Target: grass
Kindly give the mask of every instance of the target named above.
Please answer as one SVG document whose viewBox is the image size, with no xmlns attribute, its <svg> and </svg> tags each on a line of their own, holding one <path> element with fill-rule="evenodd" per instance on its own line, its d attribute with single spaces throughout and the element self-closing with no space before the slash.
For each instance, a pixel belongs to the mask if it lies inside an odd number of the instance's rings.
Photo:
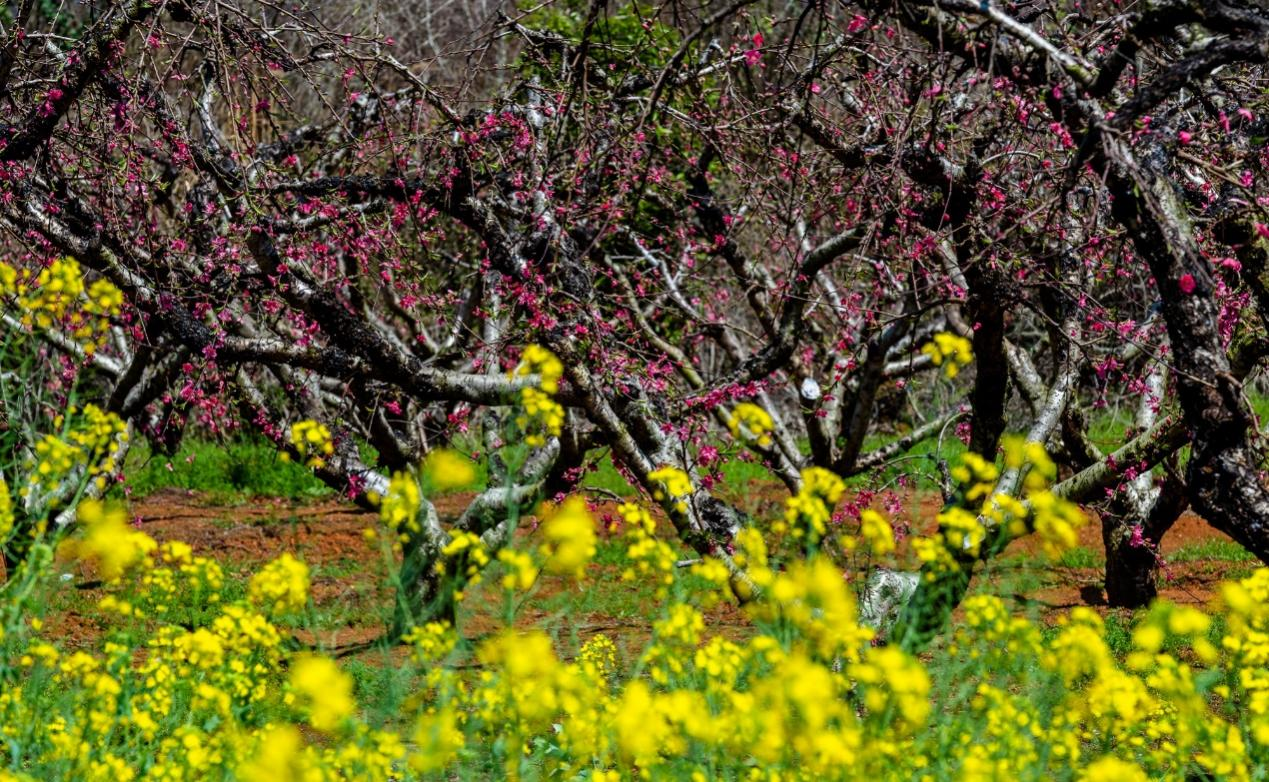
<svg viewBox="0 0 1269 782">
<path fill-rule="evenodd" d="M 603 577 L 596 577 L 596 582 L 608 582 L 612 588 L 597 589 L 565 583 L 561 589 L 549 595 L 541 595 L 533 600 L 533 607 L 553 618 L 544 624 L 549 629 L 554 629 L 562 622 L 574 621 L 588 617 L 601 617 L 605 620 L 643 619 L 650 620 L 659 614 L 663 604 L 656 596 L 656 586 L 646 581 L 621 582 L 622 566 L 616 566 L 605 572 Z"/>
<path fill-rule="evenodd" d="M 584 476 L 580 484 L 583 489 L 595 489 L 612 493 L 620 497 L 632 497 L 637 494 L 636 490 L 621 474 L 617 469 L 609 452 L 603 450 L 591 452 L 588 456 L 593 462 L 593 469 Z"/>
<path fill-rule="evenodd" d="M 168 487 L 202 492 L 214 501 L 229 503 L 246 498 L 261 496 L 295 499 L 315 499 L 329 495 L 331 491 L 304 466 L 281 459 L 277 450 L 265 441 L 253 439 L 235 439 L 223 443 L 200 439 L 186 439 L 175 455 L 169 457 L 151 452 L 145 443 L 139 442 L 132 447 L 125 463 L 126 485 L 134 496 L 146 496 Z"/>
<path fill-rule="evenodd" d="M 145 496 L 167 487 L 204 492 L 213 501 L 231 503 L 252 497 L 277 497 L 295 500 L 328 496 L 331 491 L 301 465 L 282 460 L 274 446 L 260 438 L 242 437 L 221 442 L 193 437 L 185 439 L 176 454 L 170 457 L 152 453 L 144 442 L 135 443 L 124 466 L 133 495 Z M 936 435 L 918 443 L 897 458 L 878 475 L 869 473 L 850 477 L 846 483 L 853 488 L 889 486 L 905 479 L 918 489 L 938 490 L 937 464 L 941 459 L 953 464 L 967 448 L 950 430 L 941 442 Z M 639 493 L 618 471 L 607 449 L 598 449 L 589 455 L 593 468 L 582 478 L 581 487 L 606 492 L 626 499 Z M 1132 423 L 1131 409 L 1104 409 L 1090 419 L 1090 439 L 1109 451 L 1119 446 Z M 754 482 L 779 484 L 770 471 L 759 462 L 732 457 L 718 466 L 723 485 L 742 492 Z M 864 443 L 864 454 L 894 441 L 901 434 L 871 434 Z M 1257 396 L 1251 400 L 1258 414 L 1269 419 L 1269 397 Z M 476 464 L 479 479 L 474 488 L 478 490 L 485 487 L 485 464 Z M 363 460 L 370 464 L 377 462 L 372 449 L 362 445 Z M 468 452 L 472 449 L 456 442 L 458 450 Z"/>
<path fill-rule="evenodd" d="M 863 488 L 878 485 L 891 485 L 902 479 L 910 481 L 919 490 L 937 491 L 940 487 L 939 462 L 944 460 L 954 465 L 968 447 L 954 434 L 954 424 L 940 443 L 937 434 L 915 444 L 905 453 L 898 456 L 882 472 L 879 478 L 869 473 L 849 477 L 846 482 L 851 488 Z M 898 439 L 901 435 L 870 435 L 865 441 L 862 451 L 864 455 Z"/>
<path fill-rule="evenodd" d="M 1082 546 L 1077 546 L 1062 553 L 1057 562 L 1059 566 L 1070 568 L 1098 568 L 1104 566 L 1105 560 L 1104 554 Z"/>
<path fill-rule="evenodd" d="M 758 463 L 736 459 L 725 461 L 721 466 L 720 470 L 725 485 L 734 485 L 743 486 L 752 481 L 776 481 L 769 469 Z"/>
<path fill-rule="evenodd" d="M 1238 543 L 1220 538 L 1212 538 L 1185 544 L 1167 558 L 1170 563 L 1184 563 L 1201 561 L 1246 562 L 1255 561 L 1255 557 Z"/>
<path fill-rule="evenodd" d="M 352 676 L 358 700 L 368 709 L 375 710 L 379 713 L 391 713 L 399 710 L 399 705 L 410 693 L 415 684 L 409 667 L 394 665 L 389 658 L 377 664 L 359 659 L 348 660 L 341 667 Z"/>
<path fill-rule="evenodd" d="M 600 540 L 596 547 L 596 553 L 592 562 L 601 565 L 606 565 L 623 568 L 629 564 L 629 560 L 626 554 L 626 545 L 624 541 L 616 537 Z"/>
<path fill-rule="evenodd" d="M 606 449 L 599 449 L 590 453 L 589 457 L 593 463 L 593 469 L 584 476 L 580 484 L 583 489 L 595 489 L 611 493 L 621 497 L 632 497 L 638 495 L 637 491 L 618 470 L 614 463 L 610 452 Z M 718 467 L 725 486 L 744 487 L 753 482 L 770 482 L 774 484 L 776 480 L 771 471 L 760 463 L 738 458 L 734 458 L 725 461 Z"/>
<path fill-rule="evenodd" d="M 975 595 L 984 594 L 997 596 L 1009 602 L 1023 598 L 1020 603 L 1029 611 L 1038 607 L 1029 597 L 1055 581 L 1054 573 L 1045 560 L 1026 554 L 1000 557 L 989 561 L 980 568 L 971 582 L 969 593 Z"/>
<path fill-rule="evenodd" d="M 944 437 L 941 448 L 937 437 L 928 438 L 916 444 L 878 477 L 868 472 L 847 478 L 847 485 L 856 488 L 874 487 L 878 484 L 894 484 L 901 478 L 912 480 L 918 489 L 937 490 L 939 486 L 937 464 L 940 459 L 953 463 L 966 451 L 965 445 L 955 436 Z M 580 484 L 583 489 L 594 489 L 611 493 L 622 498 L 635 496 L 638 492 L 618 471 L 609 452 L 605 448 L 590 453 L 594 468 L 585 475 Z M 772 472 L 760 462 L 734 457 L 722 462 L 718 469 L 723 485 L 742 492 L 753 483 L 780 484 Z M 864 454 L 892 442 L 898 437 L 887 435 L 875 435 L 867 438 L 863 450 Z M 800 444 L 805 454 L 808 446 L 805 442 Z"/>
<path fill-rule="evenodd" d="M 1132 629 L 1139 619 L 1139 615 L 1135 614 L 1129 616 L 1125 616 L 1119 613 L 1110 613 L 1105 620 L 1105 639 L 1110 650 L 1116 658 L 1121 659 L 1133 650 L 1132 637 Z"/>
</svg>

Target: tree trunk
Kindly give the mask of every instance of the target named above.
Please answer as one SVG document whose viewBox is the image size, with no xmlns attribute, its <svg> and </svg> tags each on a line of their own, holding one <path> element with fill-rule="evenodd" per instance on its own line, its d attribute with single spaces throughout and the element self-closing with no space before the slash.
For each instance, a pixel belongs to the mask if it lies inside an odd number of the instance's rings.
<svg viewBox="0 0 1269 782">
<path fill-rule="evenodd" d="M 1194 507 L 1208 523 L 1229 535 L 1264 562 L 1269 562 L 1269 489 L 1261 479 L 1261 457 L 1252 414 L 1217 331 L 1218 311 L 1213 296 L 1215 287 L 1210 265 L 1198 248 L 1192 226 L 1166 173 L 1136 161 L 1121 140 L 1106 142 L 1113 215 L 1126 228 L 1139 255 L 1147 260 L 1163 299 L 1163 311 L 1174 356 L 1178 394 L 1193 441 L 1186 477 Z"/>
<path fill-rule="evenodd" d="M 1157 596 L 1157 542 L 1147 541 L 1141 534 L 1134 534 L 1139 526 L 1120 516 L 1108 513 L 1102 517 L 1102 535 L 1105 548 L 1105 587 L 1107 602 L 1110 606 L 1135 608 L 1145 606 Z"/>
<path fill-rule="evenodd" d="M 1157 596 L 1156 579 L 1160 562 L 1159 549 L 1163 537 L 1189 505 L 1189 497 L 1185 480 L 1175 471 L 1175 464 L 1168 464 L 1168 475 L 1160 482 L 1158 492 L 1145 517 L 1138 523 L 1130 523 L 1128 514 L 1111 512 L 1103 517 L 1103 536 L 1106 554 L 1106 590 L 1108 604 L 1112 606 L 1138 608 L 1146 605 Z"/>
<path fill-rule="evenodd" d="M 1168 474 L 1157 486 L 1152 470 L 1142 470 L 1122 487 L 1101 519 L 1105 554 L 1105 587 L 1110 606 L 1135 608 L 1145 606 L 1156 597 L 1159 544 L 1162 538 L 1188 503 L 1183 480 L 1176 474 L 1175 460 L 1170 458 L 1167 464 Z M 1166 393 L 1166 365 L 1160 361 L 1150 361 L 1144 377 L 1145 388 L 1139 399 L 1135 422 L 1138 430 L 1147 431 L 1155 424 Z"/>
</svg>

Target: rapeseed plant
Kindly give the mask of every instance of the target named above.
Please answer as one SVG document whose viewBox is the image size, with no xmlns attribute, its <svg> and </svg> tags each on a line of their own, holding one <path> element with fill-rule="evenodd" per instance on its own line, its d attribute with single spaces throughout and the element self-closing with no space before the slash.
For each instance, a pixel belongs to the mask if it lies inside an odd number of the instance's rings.
<svg viewBox="0 0 1269 782">
<path fill-rule="evenodd" d="M 688 569 L 676 567 L 674 547 L 655 537 L 656 519 L 635 501 L 621 504 L 627 559 L 623 580 L 651 585 L 660 602 L 644 645 L 627 649 L 603 634 L 590 634 L 574 656 L 562 655 L 560 640 L 511 617 L 473 641 L 447 620 L 418 621 L 401 634 L 409 656 L 399 663 L 406 694 L 383 709 L 340 661 L 300 643 L 287 625 L 310 606 L 310 571 L 301 558 L 284 553 L 250 577 L 242 599 L 231 593 L 223 567 L 180 542 L 158 543 L 129 523 L 121 506 L 81 501 L 75 530 L 37 523 L 25 560 L 0 588 L 0 780 L 211 780 L 636 779 L 1121 780 L 1254 779 L 1269 765 L 1269 568 L 1222 586 L 1219 604 L 1204 608 L 1158 601 L 1133 629 L 1128 654 L 1112 651 L 1105 620 L 1088 608 L 1073 609 L 1049 629 L 1013 613 L 998 596 L 970 595 L 946 643 L 922 658 L 877 642 L 877 632 L 861 624 L 852 585 L 824 541 L 849 535 L 833 521 L 845 484 L 832 473 L 808 471 L 780 523 L 800 545 L 791 556 L 758 525 L 743 528 L 731 543 L 731 560 L 759 590 L 744 606 L 745 632 L 714 632 L 701 609 L 731 595 L 727 569 L 709 556 Z M 921 560 L 950 561 L 1001 534 L 1037 534 L 1056 551 L 1067 545 L 1082 516 L 1047 490 L 1053 476 L 1042 449 L 1010 443 L 1004 468 L 1031 467 L 1019 498 L 994 491 L 1000 468 L 976 455 L 956 467 L 959 503 L 944 512 L 941 533 L 912 541 Z M 436 564 L 472 585 L 497 558 L 506 592 L 532 593 L 544 570 L 585 581 L 598 542 L 593 518 L 580 498 L 569 498 L 545 517 L 538 548 L 491 550 L 477 530 L 453 530 L 438 549 Z M 101 638 L 81 649 L 67 643 L 39 617 L 40 599 L 59 587 L 61 572 L 81 565 L 102 578 Z M 470 464 L 433 460 L 429 481 L 396 475 L 380 504 L 382 522 L 397 535 L 417 534 L 426 490 L 468 481 Z M 118 434 L 116 420 L 94 413 L 80 416 L 47 449 L 48 474 L 93 474 L 109 456 L 99 443 Z M 895 556 L 895 531 L 880 512 L 864 510 L 851 547 L 875 558 Z M 562 369 L 541 352 L 525 350 L 525 373 L 553 391 Z M 688 474 L 665 468 L 657 476 L 667 497 L 683 500 L 692 493 Z M 326 458 L 329 439 L 317 425 L 298 430 L 305 458 Z M 0 482 L 0 532 L 15 503 Z"/>
</svg>

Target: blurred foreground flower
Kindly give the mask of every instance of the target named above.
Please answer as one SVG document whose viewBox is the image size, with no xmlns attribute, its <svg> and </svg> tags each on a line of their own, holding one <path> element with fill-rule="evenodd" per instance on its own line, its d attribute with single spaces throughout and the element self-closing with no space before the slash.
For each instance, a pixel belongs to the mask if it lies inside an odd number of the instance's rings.
<svg viewBox="0 0 1269 782">
<path fill-rule="evenodd" d="M 157 543 L 147 535 L 128 526 L 126 512 L 122 507 L 110 506 L 95 500 L 88 500 L 79 504 L 77 518 L 84 531 L 81 537 L 67 539 L 59 547 L 59 555 L 65 558 L 94 563 L 103 582 L 118 580 L 124 573 L 147 562 L 150 554 L 157 548 Z"/>
<path fill-rule="evenodd" d="M 424 469 L 433 490 L 442 491 L 467 487 L 476 481 L 477 475 L 475 468 L 469 459 L 451 449 L 442 448 L 431 451 L 424 462 Z"/>
<path fill-rule="evenodd" d="M 333 731 L 355 712 L 356 704 L 353 695 L 353 682 L 350 676 L 338 668 L 335 662 L 325 657 L 306 655 L 298 658 L 293 664 L 290 677 L 290 687 L 302 707 L 307 709 L 310 723 L 314 728 L 327 732 Z"/>
<path fill-rule="evenodd" d="M 14 518 L 13 514 L 12 501 L 8 486 L 3 477 L 0 477 L 0 545 L 3 545 L 12 529 Z"/>
<path fill-rule="evenodd" d="M 573 496 L 565 500 L 546 521 L 543 528 L 546 541 L 544 548 L 548 555 L 545 570 L 559 574 L 571 574 L 580 579 L 586 565 L 596 552 L 596 538 L 594 521 L 581 497 Z"/>
<path fill-rule="evenodd" d="M 327 464 L 325 459 L 334 454 L 334 446 L 331 432 L 326 425 L 312 420 L 298 421 L 291 427 L 290 436 L 291 443 L 310 468 L 319 469 Z"/>
<path fill-rule="evenodd" d="M 922 346 L 921 353 L 928 355 L 936 366 L 942 366 L 945 374 L 949 379 L 955 378 L 961 368 L 972 362 L 973 356 L 971 343 L 968 339 L 949 332 L 941 332 L 934 335 L 932 341 Z"/>
<path fill-rule="evenodd" d="M 770 447 L 772 443 L 771 433 L 774 427 L 773 419 L 767 411 L 758 405 L 748 402 L 742 402 L 737 404 L 728 419 L 728 427 L 733 437 L 739 439 L 752 439 L 762 448 Z"/>
</svg>

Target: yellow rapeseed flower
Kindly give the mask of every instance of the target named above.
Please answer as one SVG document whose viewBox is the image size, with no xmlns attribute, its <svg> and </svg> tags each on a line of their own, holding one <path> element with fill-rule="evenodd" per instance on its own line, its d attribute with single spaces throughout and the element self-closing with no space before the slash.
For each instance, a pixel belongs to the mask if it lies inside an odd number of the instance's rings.
<svg viewBox="0 0 1269 782">
<path fill-rule="evenodd" d="M 1147 782 L 1148 778 L 1139 766 L 1111 756 L 1105 756 L 1089 764 L 1079 778 L 1080 782 Z"/>
<path fill-rule="evenodd" d="M 353 715 L 356 705 L 353 695 L 353 679 L 328 658 L 312 655 L 303 655 L 293 662 L 289 683 L 301 706 L 307 710 L 309 723 L 316 729 L 328 732 L 334 731 Z"/>
<path fill-rule="evenodd" d="M 741 402 L 736 405 L 728 419 L 728 426 L 733 437 L 739 439 L 752 439 L 761 447 L 769 447 L 772 443 L 771 433 L 774 427 L 774 422 L 770 414 L 760 406 L 749 402 Z"/>
<path fill-rule="evenodd" d="M 777 531 L 788 529 L 795 538 L 809 538 L 812 542 L 817 541 L 825 535 L 834 510 L 846 490 L 842 479 L 830 471 L 819 467 L 811 467 L 801 471 L 802 485 L 798 493 L 787 500 L 783 524 L 777 525 Z"/>
<path fill-rule="evenodd" d="M 151 537 L 128 526 L 126 511 L 121 506 L 109 505 L 97 500 L 88 500 L 80 503 L 76 514 L 83 531 L 82 537 L 66 539 L 59 548 L 59 554 L 64 557 L 93 563 L 103 581 L 115 581 L 130 570 L 148 563 L 150 554 L 157 548 L 157 544 Z"/>
<path fill-rule="evenodd" d="M 669 498 L 674 501 L 672 506 L 680 513 L 685 513 L 687 509 L 686 498 L 694 492 L 690 478 L 686 472 L 675 467 L 667 465 L 652 471 L 648 474 L 648 478 L 662 487 L 653 492 L 653 497 L 659 501 Z"/>
<path fill-rule="evenodd" d="M 12 529 L 14 521 L 12 499 L 8 485 L 2 476 L 0 476 L 0 545 L 3 545 Z"/>
<path fill-rule="evenodd" d="M 308 565 L 285 552 L 252 576 L 248 586 L 248 597 L 251 602 L 274 616 L 296 613 L 304 609 L 307 604 L 310 581 Z"/>
<path fill-rule="evenodd" d="M 413 627 L 402 636 L 402 641 L 411 647 L 411 657 L 415 663 L 422 665 L 435 663 L 443 659 L 453 650 L 457 643 L 457 636 L 449 622 L 432 621 L 420 626 Z"/>
<path fill-rule="evenodd" d="M 596 552 L 595 522 L 588 510 L 584 499 L 575 495 L 566 499 L 547 519 L 543 525 L 544 542 L 543 549 L 547 556 L 545 567 L 549 572 L 560 574 L 570 574 L 577 578 L 581 577 L 586 565 Z"/>
<path fill-rule="evenodd" d="M 291 725 L 270 724 L 260 731 L 254 756 L 238 769 L 237 775 L 246 782 L 308 782 L 318 770 L 312 767 L 304 747 L 303 739 L 298 729 Z"/>
<path fill-rule="evenodd" d="M 403 529 L 412 532 L 419 532 L 421 528 L 418 515 L 422 506 L 422 497 L 418 483 L 413 474 L 406 472 L 396 472 L 391 476 L 387 494 L 380 499 L 380 517 L 384 524 L 394 531 Z"/>
<path fill-rule="evenodd" d="M 526 591 L 535 584 L 538 574 L 538 570 L 529 554 L 511 549 L 502 549 L 498 554 L 497 559 L 504 564 L 506 571 L 501 583 L 504 589 L 511 590 Z"/>
<path fill-rule="evenodd" d="M 307 466 L 316 469 L 324 468 L 327 458 L 334 454 L 334 445 L 330 429 L 324 424 L 311 420 L 303 420 L 292 425 L 290 432 L 290 441 L 292 445 L 304 460 Z"/>
<path fill-rule="evenodd" d="M 10 297 L 18 291 L 18 273 L 13 267 L 3 262 L 0 262 L 0 297 Z"/>
<path fill-rule="evenodd" d="M 539 378 L 539 387 L 546 393 L 552 395 L 558 392 L 558 382 L 563 376 L 563 364 L 552 352 L 538 345 L 532 344 L 525 347 L 521 357 L 521 361 L 515 371 L 515 375 L 523 377 L 537 374 Z"/>
<path fill-rule="evenodd" d="M 552 397 L 558 392 L 559 382 L 563 374 L 563 364 L 552 352 L 538 345 L 529 345 L 524 349 L 520 363 L 512 373 L 513 376 L 525 377 L 537 375 L 538 381 L 537 387 L 526 387 L 521 390 L 521 403 L 525 413 L 517 418 L 517 425 L 526 431 L 524 439 L 529 446 L 539 447 L 545 444 L 547 436 L 558 436 L 561 432 L 565 417 L 564 408 Z"/>
<path fill-rule="evenodd" d="M 879 556 L 894 552 L 896 547 L 893 529 L 887 519 L 875 510 L 867 509 L 861 512 L 860 531 L 860 537 L 867 541 L 873 556 Z"/>
<path fill-rule="evenodd" d="M 445 491 L 469 486 L 477 479 L 477 473 L 470 460 L 452 449 L 440 448 L 430 452 L 424 462 L 424 471 L 434 489 L 438 491 Z"/>
<path fill-rule="evenodd" d="M 921 353 L 928 355 L 936 366 L 942 366 L 946 375 L 949 379 L 953 378 L 958 374 L 960 369 L 969 364 L 973 359 L 972 348 L 970 340 L 949 332 L 939 332 L 934 335 L 932 341 L 922 346 Z"/>
<path fill-rule="evenodd" d="M 420 715 L 413 735 L 414 741 L 408 761 L 412 769 L 423 774 L 431 774 L 442 771 L 456 759 L 459 751 L 465 746 L 465 737 L 460 727 L 459 713 L 451 706 L 447 706 L 437 711 L 429 711 Z"/>
</svg>

